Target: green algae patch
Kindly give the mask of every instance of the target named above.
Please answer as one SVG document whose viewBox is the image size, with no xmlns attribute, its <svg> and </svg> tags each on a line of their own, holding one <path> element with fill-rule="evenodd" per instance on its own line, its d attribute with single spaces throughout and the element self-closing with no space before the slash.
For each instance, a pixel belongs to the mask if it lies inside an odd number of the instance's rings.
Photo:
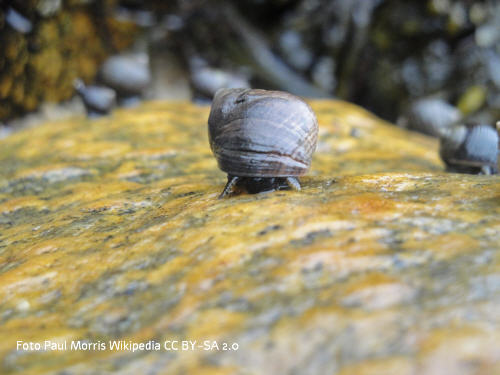
<svg viewBox="0 0 500 375">
<path fill-rule="evenodd" d="M 45 374 L 63 371 L 68 374 L 117 373 L 204 374 L 399 374 L 432 373 L 491 374 L 499 370 L 500 309 L 500 177 L 444 174 L 435 140 L 393 127 L 354 105 L 337 101 L 312 101 L 320 126 L 318 145 L 309 174 L 301 179 L 303 190 L 252 195 L 244 194 L 216 200 L 226 181 L 210 151 L 207 136 L 208 108 L 184 103 L 151 102 L 95 120 L 81 118 L 47 124 L 12 135 L 0 142 L 0 373 Z M 43 343 L 47 340 L 64 350 L 17 350 L 17 341 Z M 158 343 L 159 349 L 132 350 L 128 343 Z M 183 350 L 181 342 L 196 341 L 197 347 Z M 124 343 L 123 349 L 110 349 L 112 341 Z M 71 350 L 72 342 L 90 346 Z"/>
</svg>

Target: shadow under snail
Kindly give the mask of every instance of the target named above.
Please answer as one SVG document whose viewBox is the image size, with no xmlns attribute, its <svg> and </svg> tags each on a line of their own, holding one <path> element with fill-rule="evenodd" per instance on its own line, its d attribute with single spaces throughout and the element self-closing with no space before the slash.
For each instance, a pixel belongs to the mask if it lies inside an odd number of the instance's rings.
<svg viewBox="0 0 500 375">
<path fill-rule="evenodd" d="M 301 190 L 298 177 L 306 173 L 310 166 L 312 155 L 316 147 L 318 130 L 318 124 L 313 111 L 306 102 L 295 96 L 285 92 L 254 89 L 220 89 L 215 94 L 208 121 L 210 146 L 217 160 L 220 169 L 228 174 L 228 181 L 219 198 L 222 198 L 232 192 L 235 186 L 243 187 L 250 193 L 255 193 L 286 189 Z"/>
</svg>

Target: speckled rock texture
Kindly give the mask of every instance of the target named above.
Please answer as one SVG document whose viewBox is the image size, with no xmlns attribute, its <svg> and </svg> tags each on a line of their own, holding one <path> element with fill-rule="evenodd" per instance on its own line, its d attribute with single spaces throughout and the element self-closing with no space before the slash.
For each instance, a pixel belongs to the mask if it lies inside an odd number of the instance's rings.
<svg viewBox="0 0 500 375">
<path fill-rule="evenodd" d="M 134 109 L 118 110 L 108 117 L 92 120 L 82 118 L 54 123 L 17 133 L 0 142 L 0 374 L 339 374 L 343 375 L 500 374 L 500 177 L 444 174 L 434 140 L 388 125 L 358 107 L 338 101 L 315 101 L 310 103 L 317 115 L 320 128 L 318 146 L 309 175 L 301 179 L 303 190 L 250 195 L 244 194 L 216 200 L 226 181 L 209 149 L 207 135 L 208 108 L 182 103 L 150 102 Z M 158 342 L 162 350 L 75 350 L 45 351 L 15 350 L 17 341 L 105 343 L 114 340 L 137 343 Z M 238 344 L 238 350 L 163 350 L 164 342 L 173 340 Z"/>
</svg>

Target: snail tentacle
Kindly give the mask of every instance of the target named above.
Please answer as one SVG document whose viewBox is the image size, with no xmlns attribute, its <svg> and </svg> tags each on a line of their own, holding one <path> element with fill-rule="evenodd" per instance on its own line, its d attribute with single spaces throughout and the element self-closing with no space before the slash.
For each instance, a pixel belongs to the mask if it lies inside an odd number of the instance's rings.
<svg viewBox="0 0 500 375">
<path fill-rule="evenodd" d="M 292 190 L 299 191 L 301 190 L 301 188 L 299 180 L 295 177 L 286 177 L 286 181 Z"/>
<path fill-rule="evenodd" d="M 218 199 L 222 199 L 223 198 L 227 195 L 231 193 L 234 187 L 238 181 L 239 181 L 240 177 L 228 175 L 228 181 L 224 188 L 224 189 L 220 195 L 219 195 Z"/>
</svg>

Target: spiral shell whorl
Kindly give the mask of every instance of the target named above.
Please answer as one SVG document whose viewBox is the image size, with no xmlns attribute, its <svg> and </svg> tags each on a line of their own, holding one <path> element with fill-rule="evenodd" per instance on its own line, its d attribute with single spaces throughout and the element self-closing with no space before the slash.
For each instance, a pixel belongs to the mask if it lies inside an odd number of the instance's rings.
<svg viewBox="0 0 500 375">
<path fill-rule="evenodd" d="M 316 146 L 318 127 L 315 116 L 309 105 L 299 98 L 287 93 L 275 91 L 240 89 L 222 89 L 216 93 L 209 118 L 209 138 L 211 147 L 221 169 L 229 174 L 239 176 L 262 177 L 298 176 L 305 173 L 309 168 L 312 156 Z"/>
</svg>

